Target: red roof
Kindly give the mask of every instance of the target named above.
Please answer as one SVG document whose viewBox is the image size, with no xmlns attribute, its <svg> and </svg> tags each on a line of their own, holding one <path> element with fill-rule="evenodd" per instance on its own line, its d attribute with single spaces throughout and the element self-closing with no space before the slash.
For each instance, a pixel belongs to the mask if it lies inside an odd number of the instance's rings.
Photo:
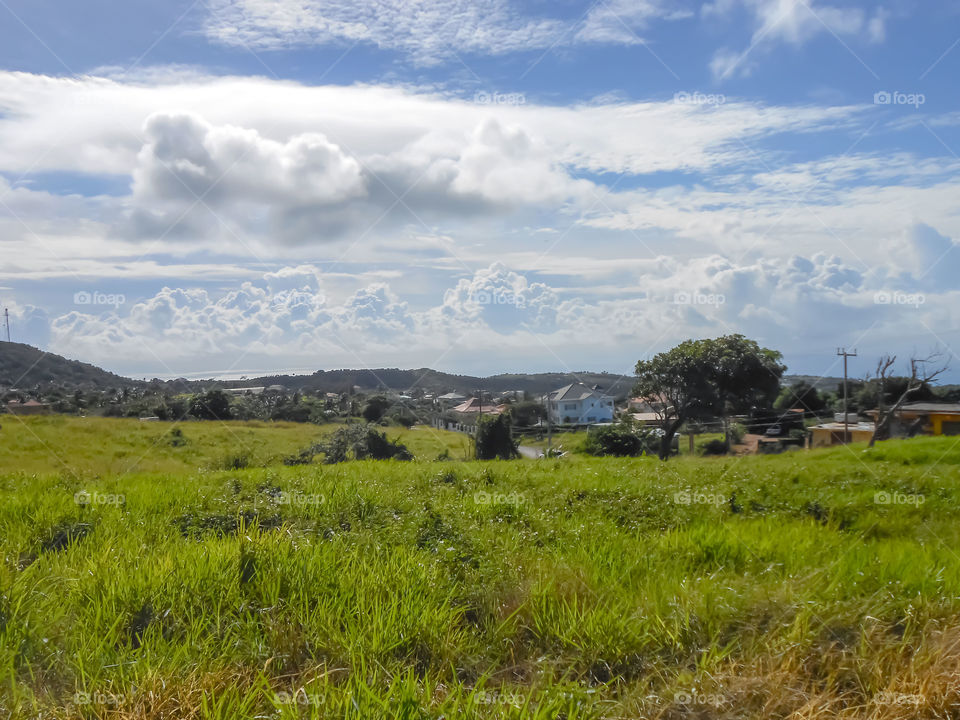
<svg viewBox="0 0 960 720">
<path fill-rule="evenodd" d="M 24 407 L 42 407 L 47 405 L 45 403 L 41 403 L 33 399 L 30 399 L 24 402 L 16 401 L 9 401 L 7 406 Z"/>
<path fill-rule="evenodd" d="M 491 414 L 497 414 L 501 413 L 504 406 L 496 406 L 488 404 L 481 405 L 477 398 L 472 398 L 453 408 L 452 411 L 462 413 L 477 413 L 481 412 Z"/>
</svg>

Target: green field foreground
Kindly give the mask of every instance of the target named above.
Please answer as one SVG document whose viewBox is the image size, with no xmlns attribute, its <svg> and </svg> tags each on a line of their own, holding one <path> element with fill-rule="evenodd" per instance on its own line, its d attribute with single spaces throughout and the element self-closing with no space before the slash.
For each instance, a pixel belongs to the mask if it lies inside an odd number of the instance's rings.
<svg viewBox="0 0 960 720">
<path fill-rule="evenodd" d="M 112 469 L 121 438 L 169 431 L 169 425 L 115 421 L 92 446 L 80 419 L 36 418 L 24 425 L 5 417 L 0 432 L 0 716 L 14 718 L 752 718 L 957 718 L 960 699 L 960 449 L 953 438 L 931 438 L 768 457 L 671 460 L 564 459 L 503 462 L 362 462 L 288 467 L 272 460 L 314 439 L 318 428 L 239 424 L 230 432 L 196 423 L 182 425 L 187 445 L 163 445 L 133 472 Z M 233 432 L 246 433 L 264 467 L 218 470 Z M 42 469 L 38 438 L 57 443 L 58 467 Z M 444 439 L 425 434 L 424 458 Z"/>
</svg>

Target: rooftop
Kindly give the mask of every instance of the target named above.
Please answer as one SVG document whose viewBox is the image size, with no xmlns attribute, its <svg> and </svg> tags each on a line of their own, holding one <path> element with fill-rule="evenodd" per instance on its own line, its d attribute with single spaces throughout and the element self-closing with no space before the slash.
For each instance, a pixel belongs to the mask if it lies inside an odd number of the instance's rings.
<svg viewBox="0 0 960 720">
<path fill-rule="evenodd" d="M 549 400 L 580 400 L 592 396 L 607 397 L 598 389 L 592 388 L 580 382 L 570 384 L 550 393 Z"/>
<path fill-rule="evenodd" d="M 904 404 L 900 410 L 926 413 L 941 413 L 960 414 L 960 403 L 915 402 Z"/>
<path fill-rule="evenodd" d="M 851 422 L 846 425 L 842 422 L 831 422 L 813 426 L 813 429 L 817 429 L 835 431 L 843 431 L 845 427 L 850 431 L 866 431 L 873 432 L 875 428 L 874 423 L 864 422 Z"/>
<path fill-rule="evenodd" d="M 478 413 L 499 414 L 503 411 L 503 406 L 497 406 L 485 403 L 482 406 L 477 398 L 469 398 L 471 399 L 451 409 L 453 412 L 466 413 Z"/>
</svg>

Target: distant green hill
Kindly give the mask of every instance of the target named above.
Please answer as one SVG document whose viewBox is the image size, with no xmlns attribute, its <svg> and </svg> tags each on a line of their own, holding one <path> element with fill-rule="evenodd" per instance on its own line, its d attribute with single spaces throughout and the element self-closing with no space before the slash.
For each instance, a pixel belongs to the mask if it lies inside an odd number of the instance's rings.
<svg viewBox="0 0 960 720">
<path fill-rule="evenodd" d="M 229 387 L 282 385 L 293 390 L 318 390 L 330 392 L 346 392 L 355 386 L 365 390 L 377 390 L 445 392 L 455 391 L 465 394 L 474 394 L 478 390 L 497 392 L 512 390 L 523 391 L 531 395 L 538 395 L 554 390 L 572 382 L 581 381 L 589 385 L 596 385 L 605 392 L 617 397 L 626 397 L 633 385 L 633 377 L 587 371 L 572 373 L 505 374 L 484 377 L 451 374 L 425 368 L 409 370 L 388 368 L 359 370 L 347 369 L 318 371 L 310 375 L 282 375 L 264 376 L 243 381 L 225 381 L 221 385 Z"/>
<path fill-rule="evenodd" d="M 32 388 L 38 385 L 43 387 L 58 386 L 81 389 L 104 389 L 138 385 L 142 383 L 109 372 L 90 364 L 68 359 L 25 344 L 6 342 L 0 342 L 0 388 Z"/>
<path fill-rule="evenodd" d="M 403 392 L 420 389 L 427 392 L 444 393 L 453 391 L 468 395 L 475 394 L 477 390 L 496 392 L 515 390 L 538 396 L 577 381 L 596 386 L 619 399 L 625 398 L 631 391 L 634 381 L 633 376 L 585 371 L 561 373 L 499 374 L 487 377 L 451 374 L 426 368 L 414 369 L 382 368 L 321 370 L 309 375 L 271 375 L 232 381 L 178 379 L 161 383 L 173 392 L 190 392 L 212 387 L 248 387 L 282 385 L 291 390 L 307 390 L 331 392 L 347 392 L 356 386 L 365 391 L 390 390 Z M 28 388 L 55 385 L 71 388 L 96 389 L 143 386 L 146 382 L 122 377 L 90 364 L 68 359 L 24 344 L 0 342 L 0 388 Z M 821 389 L 835 390 L 842 379 L 801 375 L 786 375 L 783 383 L 793 385 L 801 380 L 814 383 Z"/>
</svg>

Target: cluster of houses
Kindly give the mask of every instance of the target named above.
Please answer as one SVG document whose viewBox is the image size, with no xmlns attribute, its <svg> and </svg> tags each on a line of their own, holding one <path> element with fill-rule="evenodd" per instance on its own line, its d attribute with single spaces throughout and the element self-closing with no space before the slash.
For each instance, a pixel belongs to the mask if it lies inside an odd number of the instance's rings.
<svg viewBox="0 0 960 720">
<path fill-rule="evenodd" d="M 597 386 L 575 381 L 535 399 L 544 407 L 548 422 L 554 426 L 588 426 L 614 422 L 618 410 L 628 413 L 639 424 L 657 425 L 669 406 L 663 397 L 631 398 L 618 408 L 616 399 Z M 831 421 L 805 426 L 803 409 L 794 409 L 779 414 L 764 426 L 764 421 L 754 419 L 752 432 L 760 434 L 757 451 L 763 451 L 763 444 L 782 443 L 792 429 L 802 430 L 808 447 L 823 447 L 850 442 L 867 442 L 873 437 L 878 411 L 868 411 L 861 416 L 855 413 L 835 415 Z M 393 399 L 402 402 L 428 403 L 438 427 L 468 431 L 473 429 L 481 415 L 498 415 L 510 410 L 511 404 L 527 397 L 523 391 L 503 391 L 496 394 L 478 393 L 471 397 L 454 391 L 441 395 L 423 394 L 416 398 L 405 395 L 395 395 Z M 936 402 L 916 402 L 903 405 L 891 421 L 890 434 L 894 437 L 925 435 L 960 435 L 960 403 Z M 41 415 L 51 413 L 51 405 L 36 400 L 18 398 L 3 403 L 4 410 L 15 415 Z M 279 385 L 263 387 L 227 389 L 231 395 L 265 395 L 285 393 L 287 389 Z M 328 403 L 343 399 L 339 393 L 326 393 Z"/>
<path fill-rule="evenodd" d="M 588 425 L 613 422 L 615 411 L 615 398 L 605 394 L 596 386 L 589 386 L 581 382 L 575 382 L 553 391 L 540 398 L 546 409 L 549 422 L 555 425 Z M 490 398 L 474 396 L 469 397 L 453 392 L 437 397 L 434 404 L 449 419 L 441 422 L 470 426 L 474 425 L 480 415 L 497 415 L 509 410 L 509 401 L 521 399 L 524 395 L 522 391 L 506 391 Z"/>
<path fill-rule="evenodd" d="M 867 442 L 873 437 L 878 411 L 867 411 L 862 417 L 855 413 L 835 415 L 832 420 L 806 427 L 804 410 L 799 408 L 780 413 L 770 420 L 754 420 L 748 432 L 754 433 L 753 452 L 778 451 L 791 441 L 814 448 L 854 442 Z M 586 426 L 613 422 L 618 409 L 616 399 L 596 387 L 576 381 L 538 398 L 545 407 L 548 421 L 554 426 Z M 916 402 L 903 405 L 891 423 L 891 436 L 900 437 L 918 435 L 960 435 L 960 403 L 932 402 Z M 437 423 L 438 427 L 471 431 L 480 415 L 496 415 L 508 411 L 510 400 L 522 397 L 522 393 L 502 393 L 496 396 L 468 397 L 454 391 L 431 399 L 443 417 Z M 628 399 L 625 407 L 618 408 L 628 412 L 636 422 L 646 425 L 658 425 L 669 405 L 663 397 L 637 397 Z M 789 430 L 804 430 L 802 439 L 788 438 Z"/>
</svg>

